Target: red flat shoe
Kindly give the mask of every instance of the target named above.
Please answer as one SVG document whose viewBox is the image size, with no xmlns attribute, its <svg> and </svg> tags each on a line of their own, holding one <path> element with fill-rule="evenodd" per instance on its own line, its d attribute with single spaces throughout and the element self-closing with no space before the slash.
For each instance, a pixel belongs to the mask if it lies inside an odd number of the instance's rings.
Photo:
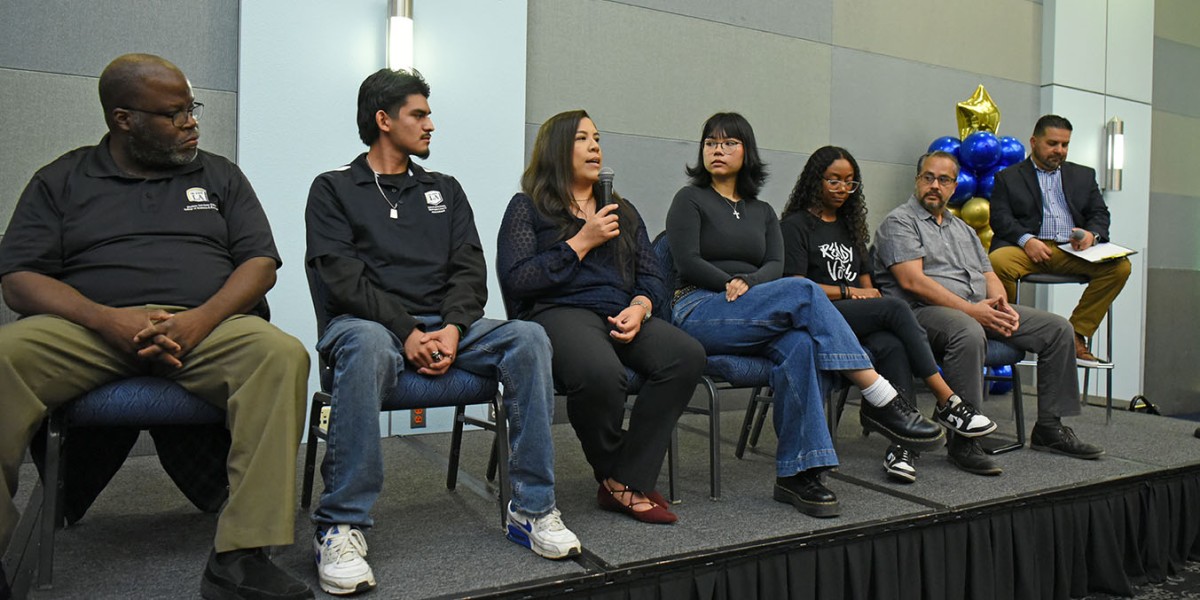
<svg viewBox="0 0 1200 600">
<path fill-rule="evenodd" d="M 661 506 L 668 507 L 672 506 L 673 503 L 656 490 L 653 490 L 644 494 L 651 501 Z"/>
<path fill-rule="evenodd" d="M 609 490 L 602 482 L 597 492 L 597 500 L 600 508 L 612 512 L 623 513 L 641 522 L 653 524 L 669 524 L 674 523 L 679 519 L 676 515 L 657 502 L 649 501 L 636 502 L 632 505 L 645 504 L 651 505 L 650 510 L 636 511 L 631 506 L 627 506 L 615 497 L 618 493 L 631 493 L 635 491 L 627 487 L 620 490 Z"/>
</svg>

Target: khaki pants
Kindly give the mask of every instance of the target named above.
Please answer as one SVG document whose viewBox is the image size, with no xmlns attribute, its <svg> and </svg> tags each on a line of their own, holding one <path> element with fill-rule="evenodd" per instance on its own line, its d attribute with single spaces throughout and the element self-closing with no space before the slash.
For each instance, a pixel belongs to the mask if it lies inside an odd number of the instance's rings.
<svg viewBox="0 0 1200 600">
<path fill-rule="evenodd" d="M 226 410 L 232 443 L 227 462 L 230 490 L 229 499 L 219 518 L 214 546 L 219 551 L 293 543 L 295 519 L 295 460 L 305 415 L 308 354 L 300 342 L 258 317 L 238 314 L 224 321 L 183 359 L 184 366 L 178 370 L 158 365 L 151 367 L 131 356 L 120 355 L 96 333 L 59 317 L 43 315 L 23 319 L 0 328 L 0 503 L 0 548 L 7 547 L 19 516 L 12 500 L 24 451 L 47 412 L 92 389 L 116 379 L 149 374 L 170 378 L 198 397 Z"/>
<path fill-rule="evenodd" d="M 1016 299 L 1016 280 L 1032 273 L 1048 273 L 1064 275 L 1083 275 L 1091 279 L 1069 319 L 1076 333 L 1089 339 L 1094 334 L 1107 312 L 1111 304 L 1120 293 L 1130 275 L 1131 267 L 1130 261 L 1126 258 L 1099 263 L 1092 263 L 1069 254 L 1061 250 L 1053 243 L 1047 243 L 1051 251 L 1050 259 L 1041 263 L 1033 263 L 1023 249 L 1017 246 L 1009 246 L 992 251 L 989 257 L 996 274 L 1003 284 L 1009 300 Z"/>
</svg>

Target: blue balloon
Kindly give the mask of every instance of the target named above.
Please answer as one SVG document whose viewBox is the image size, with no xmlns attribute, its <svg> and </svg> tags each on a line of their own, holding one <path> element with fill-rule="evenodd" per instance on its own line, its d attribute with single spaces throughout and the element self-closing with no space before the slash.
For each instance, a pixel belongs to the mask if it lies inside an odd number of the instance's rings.
<svg viewBox="0 0 1200 600">
<path fill-rule="evenodd" d="M 929 146 L 927 152 L 941 151 L 949 153 L 958 158 L 959 149 L 961 145 L 961 140 L 952 136 L 946 136 L 935 139 Z"/>
<path fill-rule="evenodd" d="M 1025 147 L 1017 138 L 1009 136 L 999 137 L 1000 147 L 1000 159 L 999 163 L 1004 166 L 1009 166 L 1021 162 L 1025 157 Z"/>
<path fill-rule="evenodd" d="M 977 181 L 973 172 L 969 169 L 965 168 L 961 168 L 958 176 L 956 189 L 948 203 L 951 206 L 958 206 L 964 203 L 975 195 L 977 185 Z"/>
<path fill-rule="evenodd" d="M 976 196 L 990 199 L 994 188 L 996 174 L 1005 168 L 1005 165 L 1001 164 L 995 166 L 977 179 L 975 194 Z"/>
<path fill-rule="evenodd" d="M 966 166 L 978 172 L 985 172 L 997 163 L 1000 158 L 1000 141 L 993 133 L 985 131 L 979 131 L 969 135 L 963 140 L 959 150 L 960 161 Z"/>
<path fill-rule="evenodd" d="M 1012 390 L 1012 381 L 991 381 L 989 387 L 990 394 L 995 395 L 1006 394 Z M 990 375 L 998 377 L 1012 377 L 1012 368 L 1009 364 L 997 367 L 989 367 L 988 370 Z"/>
</svg>

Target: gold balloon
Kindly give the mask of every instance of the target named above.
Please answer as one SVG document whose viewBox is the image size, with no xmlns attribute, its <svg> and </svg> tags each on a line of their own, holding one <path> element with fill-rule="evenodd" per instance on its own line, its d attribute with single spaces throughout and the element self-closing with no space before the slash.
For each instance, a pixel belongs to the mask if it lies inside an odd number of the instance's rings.
<svg viewBox="0 0 1200 600">
<path fill-rule="evenodd" d="M 992 228 L 988 227 L 977 231 L 977 234 L 985 251 L 990 251 L 990 247 L 993 237 L 993 233 Z"/>
<path fill-rule="evenodd" d="M 999 110 L 982 84 L 980 84 L 972 96 L 966 100 L 957 104 L 956 116 L 961 139 L 965 139 L 969 134 L 979 131 L 997 132 L 1001 117 Z"/>
<path fill-rule="evenodd" d="M 957 207 L 946 207 L 946 211 L 961 219 L 960 209 Z"/>
<path fill-rule="evenodd" d="M 959 215 L 961 219 L 977 231 L 989 227 L 990 213 L 990 204 L 987 199 L 976 197 L 968 201 L 961 206 Z"/>
</svg>

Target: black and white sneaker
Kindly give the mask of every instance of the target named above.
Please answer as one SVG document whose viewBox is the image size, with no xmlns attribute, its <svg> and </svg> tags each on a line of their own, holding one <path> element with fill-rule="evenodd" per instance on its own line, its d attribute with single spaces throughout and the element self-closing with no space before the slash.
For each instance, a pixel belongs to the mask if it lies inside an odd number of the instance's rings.
<svg viewBox="0 0 1200 600">
<path fill-rule="evenodd" d="M 919 454 L 899 445 L 891 445 L 885 453 L 884 464 L 886 472 L 892 479 L 904 483 L 913 483 L 916 479 L 915 463 Z"/>
<path fill-rule="evenodd" d="M 935 408 L 934 420 L 941 424 L 953 432 L 968 437 L 976 437 L 986 435 L 997 429 L 997 424 L 981 413 L 971 404 L 963 400 L 956 394 L 951 396 L 946 405 Z"/>
</svg>

